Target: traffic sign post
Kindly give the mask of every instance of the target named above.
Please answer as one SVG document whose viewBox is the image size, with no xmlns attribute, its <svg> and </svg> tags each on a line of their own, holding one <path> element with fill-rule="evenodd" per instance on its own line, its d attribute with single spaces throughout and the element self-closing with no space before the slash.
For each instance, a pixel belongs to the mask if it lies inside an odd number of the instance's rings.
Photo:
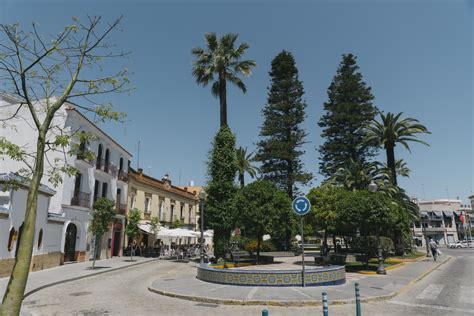
<svg viewBox="0 0 474 316">
<path fill-rule="evenodd" d="M 296 214 L 300 216 L 301 222 L 301 232 L 302 254 L 302 286 L 305 287 L 305 265 L 304 250 L 304 246 L 303 221 L 303 216 L 309 213 L 311 206 L 310 201 L 305 197 L 298 197 L 293 200 L 292 205 L 293 209 Z"/>
</svg>

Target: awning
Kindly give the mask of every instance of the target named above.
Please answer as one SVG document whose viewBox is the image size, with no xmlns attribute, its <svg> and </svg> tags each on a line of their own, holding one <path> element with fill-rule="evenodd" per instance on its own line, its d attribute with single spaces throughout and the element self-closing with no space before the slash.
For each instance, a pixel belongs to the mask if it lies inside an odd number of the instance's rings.
<svg viewBox="0 0 474 316">
<path fill-rule="evenodd" d="M 460 216 L 461 215 L 461 211 L 453 211 L 453 212 L 456 216 Z"/>
<path fill-rule="evenodd" d="M 438 217 L 442 217 L 443 216 L 442 211 L 433 211 L 434 214 Z"/>
<path fill-rule="evenodd" d="M 143 231 L 145 233 L 150 235 L 154 235 L 152 227 L 150 221 L 142 220 L 138 225 L 139 229 Z M 160 225 L 158 225 L 158 229 L 161 229 Z"/>
<path fill-rule="evenodd" d="M 453 212 L 452 210 L 448 210 L 446 211 L 442 211 L 444 215 L 444 216 L 449 217 L 453 217 Z"/>
<path fill-rule="evenodd" d="M 187 237 L 196 237 L 195 232 L 187 229 L 178 228 L 174 229 L 161 228 L 158 233 L 157 236 L 159 238 L 168 238 Z"/>
</svg>

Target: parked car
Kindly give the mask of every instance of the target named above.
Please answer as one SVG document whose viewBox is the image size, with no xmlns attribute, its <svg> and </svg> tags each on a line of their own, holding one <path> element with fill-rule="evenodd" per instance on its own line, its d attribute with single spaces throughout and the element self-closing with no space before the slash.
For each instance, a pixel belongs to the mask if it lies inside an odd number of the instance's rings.
<svg viewBox="0 0 474 316">
<path fill-rule="evenodd" d="M 450 249 L 451 248 L 467 248 L 467 243 L 464 243 L 460 241 L 455 241 L 457 242 L 452 242 L 448 245 Z"/>
</svg>

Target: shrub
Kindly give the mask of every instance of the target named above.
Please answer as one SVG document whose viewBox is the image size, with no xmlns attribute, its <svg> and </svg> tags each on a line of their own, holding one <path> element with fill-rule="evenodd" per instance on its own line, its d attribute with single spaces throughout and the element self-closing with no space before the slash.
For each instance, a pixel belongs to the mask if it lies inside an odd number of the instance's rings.
<svg viewBox="0 0 474 316">
<path fill-rule="evenodd" d="M 364 254 L 369 257 L 376 257 L 378 254 L 378 244 L 376 236 L 362 236 L 360 237 L 356 237 L 352 239 L 351 244 L 351 249 L 355 252 L 359 252 Z M 389 238 L 381 236 L 380 238 L 380 242 L 382 250 L 383 256 L 386 257 L 394 251 L 394 246 L 393 241 Z"/>
<path fill-rule="evenodd" d="M 264 252 L 267 251 L 275 251 L 276 248 L 270 240 L 266 240 L 268 241 L 262 241 L 260 247 L 260 251 Z M 256 239 L 252 239 L 245 244 L 244 249 L 251 252 L 256 252 L 257 250 L 257 241 Z"/>
</svg>

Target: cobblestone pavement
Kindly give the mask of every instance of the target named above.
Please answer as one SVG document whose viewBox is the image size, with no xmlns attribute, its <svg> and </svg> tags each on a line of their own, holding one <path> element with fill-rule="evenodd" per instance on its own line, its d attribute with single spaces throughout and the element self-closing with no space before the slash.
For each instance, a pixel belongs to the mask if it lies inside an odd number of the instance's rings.
<svg viewBox="0 0 474 316">
<path fill-rule="evenodd" d="M 148 291 L 147 287 L 157 278 L 167 278 L 171 283 L 176 276 L 194 272 L 192 264 L 158 261 L 123 270 L 95 276 L 47 288 L 31 295 L 24 302 L 22 314 L 27 315 L 194 315 L 261 315 L 262 309 L 268 309 L 270 315 L 315 315 L 322 314 L 321 307 L 292 307 L 234 306 L 200 303 L 162 296 Z M 467 315 L 474 314 L 474 302 L 472 298 L 472 281 L 474 262 L 474 251 L 464 250 L 444 251 L 454 256 L 454 258 L 438 268 L 406 292 L 388 301 L 362 304 L 363 315 Z M 339 306 L 330 306 L 330 315 L 354 315 L 355 305 L 348 304 Z"/>
</svg>

